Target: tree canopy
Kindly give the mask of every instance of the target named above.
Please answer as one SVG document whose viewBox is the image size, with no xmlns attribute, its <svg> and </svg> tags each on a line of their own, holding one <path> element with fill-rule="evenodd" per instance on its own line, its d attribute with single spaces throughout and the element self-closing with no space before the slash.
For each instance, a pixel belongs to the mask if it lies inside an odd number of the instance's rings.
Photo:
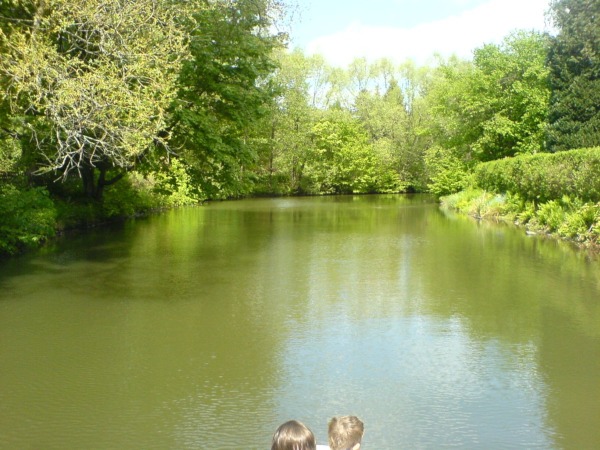
<svg viewBox="0 0 600 450">
<path fill-rule="evenodd" d="M 109 171 L 116 171 L 114 181 L 131 167 L 153 146 L 168 144 L 163 133 L 169 120 L 168 110 L 176 91 L 179 68 L 186 54 L 185 37 L 178 26 L 176 16 L 179 11 L 171 3 L 154 0 L 138 0 L 132 1 L 108 0 L 99 5 L 93 0 L 56 0 L 28 5 L 29 16 L 17 29 L 9 27 L 10 39 L 3 35 L 2 47 L 6 50 L 0 66 L 0 71 L 6 80 L 11 114 L 10 128 L 30 155 L 31 171 L 55 173 L 64 179 L 75 173 L 81 177 L 85 193 L 91 197 L 101 198 L 104 186 L 112 182 L 105 177 Z"/>
<path fill-rule="evenodd" d="M 551 17 L 559 33 L 552 39 L 548 59 L 548 66 L 550 70 L 550 80 L 552 91 L 549 114 L 548 143 L 549 148 L 554 151 L 596 146 L 600 145 L 600 27 L 598 23 L 600 19 L 600 2 L 596 0 L 552 0 L 551 5 Z"/>
</svg>

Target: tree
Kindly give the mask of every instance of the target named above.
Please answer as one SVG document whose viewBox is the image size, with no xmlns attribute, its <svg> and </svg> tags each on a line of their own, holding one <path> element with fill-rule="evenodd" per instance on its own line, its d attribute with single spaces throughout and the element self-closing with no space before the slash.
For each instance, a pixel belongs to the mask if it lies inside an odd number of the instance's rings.
<svg viewBox="0 0 600 450">
<path fill-rule="evenodd" d="M 544 130 L 547 114 L 547 104 L 550 93 L 547 81 L 548 72 L 544 65 L 547 48 L 547 36 L 534 32 L 518 32 L 508 36 L 500 45 L 488 44 L 474 51 L 473 63 L 452 59 L 440 65 L 435 72 L 427 93 L 427 97 L 433 122 L 432 137 L 435 145 L 452 150 L 456 157 L 468 165 L 475 162 L 492 160 L 527 153 L 535 153 L 543 150 Z"/>
<path fill-rule="evenodd" d="M 394 187 L 388 186 L 394 190 L 402 190 L 411 183 L 411 176 L 404 171 L 404 153 L 405 149 L 404 142 L 407 120 L 407 112 L 405 108 L 403 95 L 395 79 L 391 79 L 387 90 L 381 95 L 376 92 L 364 91 L 360 93 L 355 102 L 356 115 L 369 136 L 369 140 L 380 160 L 395 176 Z"/>
<path fill-rule="evenodd" d="M 600 27 L 597 23 L 600 19 L 600 2 L 596 0 L 553 0 L 550 5 L 551 17 L 558 32 L 551 42 L 548 60 L 552 93 L 550 102 L 548 136 L 548 147 L 554 151 L 596 146 L 600 145 Z"/>
<path fill-rule="evenodd" d="M 314 126 L 312 132 L 315 142 L 312 154 L 307 164 L 307 171 L 315 184 L 317 192 L 330 194 L 363 193 L 369 193 L 378 192 L 385 177 L 385 169 L 380 165 L 367 134 L 358 120 L 348 111 L 337 108 L 331 108 Z"/>
<path fill-rule="evenodd" d="M 277 87 L 278 95 L 273 105 L 268 122 L 268 128 L 270 132 L 267 159 L 262 165 L 266 166 L 268 190 L 272 193 L 277 192 L 286 193 L 299 193 L 306 192 L 305 179 L 305 170 L 314 146 L 311 131 L 320 112 L 314 103 L 321 103 L 323 70 L 323 61 L 319 58 L 306 57 L 299 49 L 291 53 L 283 51 L 276 53 L 279 67 L 273 74 L 273 82 Z"/>
<path fill-rule="evenodd" d="M 506 37 L 501 45 L 488 44 L 474 51 L 475 74 L 474 87 L 475 101 L 481 105 L 482 116 L 480 125 L 481 133 L 472 145 L 478 160 L 487 161 L 522 154 L 529 154 L 543 151 L 550 90 L 548 83 L 548 70 L 545 65 L 548 45 L 548 36 L 535 32 L 516 32 Z"/>
<path fill-rule="evenodd" d="M 18 140 L 19 136 L 18 130 L 14 126 L 9 95 L 1 95 L 0 100 L 0 173 L 6 176 L 16 172 L 18 162 L 21 156 L 20 148 Z M 18 0 L 0 1 L 0 59 L 4 59 L 9 51 L 9 43 L 13 34 L 31 26 L 36 6 L 30 2 Z M 6 74 L 0 71 L 0 88 L 3 93 L 7 92 L 10 81 Z"/>
<path fill-rule="evenodd" d="M 51 2 L 18 1 L 30 17 L 18 28 L 12 28 L 9 39 L 5 32 L 0 45 L 5 51 L 0 66 L 0 72 L 8 83 L 8 96 L 13 119 L 10 127 L 19 137 L 24 152 L 29 146 L 37 174 L 52 172 L 65 179 L 75 174 L 81 178 L 84 192 L 89 197 L 100 199 L 105 186 L 117 181 L 151 149 L 167 147 L 169 135 L 164 132 L 169 119 L 168 108 L 175 94 L 180 64 L 185 54 L 185 37 L 177 24 L 177 16 L 182 14 L 183 8 L 168 1 L 152 0 L 106 0 L 100 4 L 90 0 L 56 0 Z"/>
<path fill-rule="evenodd" d="M 210 197 L 241 195 L 247 188 L 249 171 L 258 159 L 255 138 L 259 132 L 255 127 L 269 110 L 276 93 L 268 77 L 276 68 L 272 51 L 282 45 L 284 36 L 271 31 L 281 5 L 272 0 L 206 0 L 206 6 L 195 13 L 189 30 L 191 58 L 184 63 L 180 79 L 181 87 L 174 105 L 174 121 L 172 127 L 178 154 L 189 167 L 201 189 Z"/>
<path fill-rule="evenodd" d="M 308 74 L 307 78 L 310 101 L 309 99 L 310 105 L 314 108 L 325 108 L 329 106 L 327 102 L 327 94 L 330 89 L 330 80 L 332 68 L 328 65 L 323 56 L 318 54 L 307 57 L 308 67 Z"/>
</svg>

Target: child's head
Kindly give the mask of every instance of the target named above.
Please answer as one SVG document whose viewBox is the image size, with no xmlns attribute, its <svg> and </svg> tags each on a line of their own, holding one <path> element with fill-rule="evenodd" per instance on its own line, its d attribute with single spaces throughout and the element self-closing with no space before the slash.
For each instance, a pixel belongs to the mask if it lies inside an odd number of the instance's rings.
<svg viewBox="0 0 600 450">
<path fill-rule="evenodd" d="M 333 417 L 329 422 L 328 434 L 329 440 L 329 445 L 331 450 L 344 450 L 348 449 L 355 450 L 359 450 L 364 432 L 364 424 L 357 416 L 339 416 L 337 417 Z"/>
<path fill-rule="evenodd" d="M 316 442 L 313 433 L 303 424 L 295 420 L 291 420 L 281 425 L 276 431 L 273 436 L 271 450 L 316 450 Z"/>
</svg>

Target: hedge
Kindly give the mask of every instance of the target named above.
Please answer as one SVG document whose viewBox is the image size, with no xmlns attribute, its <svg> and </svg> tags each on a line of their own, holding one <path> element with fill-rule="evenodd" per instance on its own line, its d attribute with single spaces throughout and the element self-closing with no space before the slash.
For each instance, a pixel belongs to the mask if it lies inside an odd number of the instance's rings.
<svg viewBox="0 0 600 450">
<path fill-rule="evenodd" d="M 476 186 L 490 192 L 518 194 L 526 200 L 538 202 L 560 199 L 565 195 L 574 198 L 578 198 L 584 201 L 600 202 L 600 147 L 552 153 L 540 153 L 532 155 L 525 155 L 482 163 L 476 166 L 474 174 Z"/>
</svg>

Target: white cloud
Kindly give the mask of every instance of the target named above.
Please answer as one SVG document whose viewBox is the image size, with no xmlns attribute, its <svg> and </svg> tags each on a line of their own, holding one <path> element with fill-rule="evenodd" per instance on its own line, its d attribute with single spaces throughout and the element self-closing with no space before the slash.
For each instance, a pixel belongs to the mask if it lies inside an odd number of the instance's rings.
<svg viewBox="0 0 600 450">
<path fill-rule="evenodd" d="M 308 54 L 321 53 L 332 65 L 345 66 L 356 57 L 366 57 L 370 60 L 387 57 L 400 62 L 410 58 L 422 65 L 437 52 L 446 57 L 453 53 L 461 57 L 470 58 L 473 50 L 487 43 L 498 43 L 512 31 L 519 29 L 545 30 L 545 12 L 548 7 L 548 0 L 491 0 L 485 4 L 467 11 L 459 15 L 405 29 L 401 28 L 364 26 L 359 22 L 352 23 L 343 31 L 318 38 L 310 42 L 305 49 Z"/>
</svg>

